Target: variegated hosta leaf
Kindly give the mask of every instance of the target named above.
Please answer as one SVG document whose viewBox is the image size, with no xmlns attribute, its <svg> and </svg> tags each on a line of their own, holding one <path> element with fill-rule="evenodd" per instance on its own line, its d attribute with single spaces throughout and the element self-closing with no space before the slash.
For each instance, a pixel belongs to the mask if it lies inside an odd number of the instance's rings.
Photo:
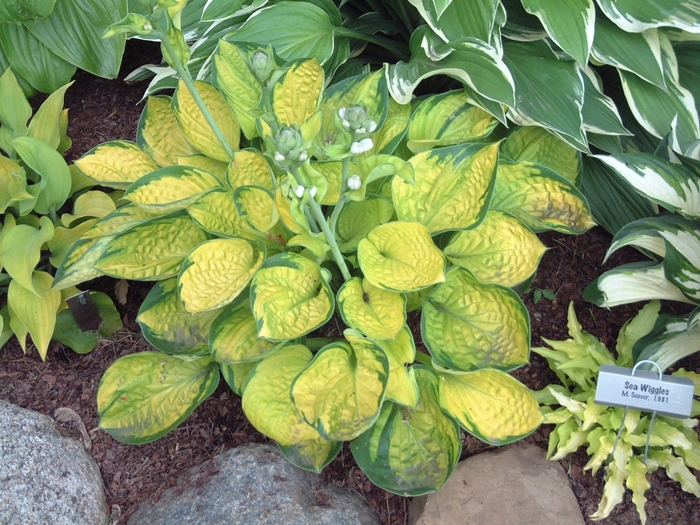
<svg viewBox="0 0 700 525">
<path fill-rule="evenodd" d="M 422 101 L 412 116 L 409 125 L 407 146 L 412 152 L 417 153 L 441 146 L 449 146 L 482 139 L 490 134 L 499 121 L 482 109 L 469 103 L 468 98 L 463 90 L 432 96 Z"/>
<path fill-rule="evenodd" d="M 154 347 L 169 354 L 184 355 L 201 355 L 209 352 L 209 332 L 213 321 L 222 310 L 211 311 L 194 314 L 186 311 L 178 296 L 176 278 L 159 282 L 153 287 L 140 307 L 137 319 L 145 339 Z"/>
<path fill-rule="evenodd" d="M 10 320 L 16 318 L 26 329 L 31 336 L 41 358 L 45 360 L 52 334 L 53 334 L 56 321 L 56 315 L 61 302 L 61 292 L 51 289 L 53 279 L 49 273 L 37 271 L 33 274 L 31 291 L 20 285 L 18 281 L 12 280 L 8 286 L 7 299 L 10 309 Z"/>
<path fill-rule="evenodd" d="M 386 356 L 381 348 L 371 341 L 362 337 L 360 333 L 354 330 L 346 330 L 344 335 L 348 342 L 340 341 L 329 344 L 320 350 L 306 369 L 299 374 L 292 385 L 291 393 L 294 404 L 305 420 L 317 430 L 324 438 L 334 441 L 342 441 L 354 439 L 375 422 L 381 407 L 389 374 L 389 364 Z"/>
<path fill-rule="evenodd" d="M 535 272 L 546 248 L 532 232 L 523 223 L 506 213 L 494 210 L 488 212 L 483 222 L 474 229 L 457 232 L 443 250 L 446 257 L 453 263 L 467 269 L 481 282 L 487 284 L 498 284 L 511 287 L 523 282 Z"/>
<path fill-rule="evenodd" d="M 275 344 L 265 339 L 258 337 L 256 323 L 251 310 L 248 294 L 242 294 L 234 302 L 227 306 L 211 325 L 209 337 L 209 345 L 210 353 L 217 362 L 224 364 L 234 364 L 256 362 L 266 355 L 275 348 Z"/>
<path fill-rule="evenodd" d="M 690 217 L 700 217 L 700 183 L 690 170 L 679 164 L 673 164 L 653 155 L 642 153 L 629 153 L 625 154 L 596 157 L 613 169 L 640 194 L 671 211 L 676 211 Z"/>
<path fill-rule="evenodd" d="M 377 422 L 350 445 L 353 456 L 364 473 L 377 485 L 391 492 L 405 496 L 417 496 L 438 490 L 449 478 L 460 456 L 461 446 L 458 425 L 443 413 L 438 402 L 438 380 L 434 373 L 422 366 L 413 367 L 420 391 L 420 399 L 415 409 L 411 410 L 389 402 L 385 402 Z"/>
<path fill-rule="evenodd" d="M 318 474 L 337 456 L 342 447 L 342 442 L 325 440 L 320 435 L 317 439 L 303 442 L 295 445 L 285 446 L 278 445 L 282 453 L 287 460 L 298 468 L 314 472 Z"/>
<path fill-rule="evenodd" d="M 244 149 L 235 152 L 233 160 L 229 164 L 226 171 L 226 181 L 233 190 L 243 186 L 260 186 L 270 191 L 274 191 L 274 178 L 269 165 L 263 156 L 258 150 L 252 149 Z"/>
<path fill-rule="evenodd" d="M 374 341 L 384 350 L 389 362 L 390 373 L 386 391 L 386 398 L 397 403 L 414 409 L 419 399 L 419 391 L 415 376 L 415 367 L 406 367 L 415 361 L 416 348 L 411 331 L 405 324 L 393 340 L 386 339 Z"/>
<path fill-rule="evenodd" d="M 160 280 L 177 275 L 186 256 L 198 245 L 206 240 L 206 235 L 189 217 L 185 212 L 175 212 L 171 214 L 146 221 L 117 236 L 111 240 L 95 266 L 99 270 L 112 277 L 137 280 Z"/>
<path fill-rule="evenodd" d="M 358 245 L 358 260 L 366 279 L 379 288 L 396 291 L 416 291 L 436 283 L 444 281 L 444 256 L 434 243 L 427 228 L 419 222 L 391 222 L 375 227 Z"/>
<path fill-rule="evenodd" d="M 182 132 L 190 144 L 200 152 L 221 161 L 227 162 L 231 160 L 199 108 L 182 80 L 180 80 L 172 100 L 171 108 Z M 214 118 L 225 139 L 233 150 L 239 149 L 240 129 L 234 114 L 219 91 L 208 83 L 201 81 L 195 81 L 195 86 L 205 104 Z"/>
<path fill-rule="evenodd" d="M 252 227 L 259 232 L 264 233 L 272 229 L 279 220 L 279 214 L 275 205 L 274 197 L 272 192 L 265 188 L 257 186 L 245 186 L 234 189 L 234 202 L 239 213 L 248 223 Z"/>
<path fill-rule="evenodd" d="M 372 137 L 374 144 L 373 151 L 383 154 L 393 154 L 404 136 L 411 116 L 411 104 L 400 104 L 390 97 L 389 102 L 389 107 L 386 118 L 382 126 Z M 363 155 L 369 155 L 373 153 L 371 150 Z"/>
<path fill-rule="evenodd" d="M 203 195 L 194 203 L 187 208 L 187 212 L 200 227 L 211 234 L 223 237 L 242 237 L 249 240 L 261 239 L 261 234 L 253 229 L 244 218 L 240 216 L 234 202 L 233 192 L 226 189 L 212 191 Z"/>
<path fill-rule="evenodd" d="M 146 105 L 139 119 L 136 140 L 138 144 L 153 160 L 157 165 L 162 167 L 176 164 L 178 157 L 193 156 L 196 152 L 183 135 L 171 110 L 171 96 L 153 96 L 148 98 Z"/>
<path fill-rule="evenodd" d="M 472 372 L 460 373 L 439 373 L 440 387 L 439 400 L 441 408 L 458 421 L 463 428 L 478 438 L 493 445 L 503 445 L 517 440 L 532 433 L 544 420 L 534 396 L 526 386 L 504 372 L 491 369 L 485 369 Z"/>
<path fill-rule="evenodd" d="M 334 305 L 333 293 L 322 274 L 320 266 L 302 256 L 291 253 L 283 253 L 267 259 L 252 280 L 250 293 L 253 312 L 258 328 L 258 336 L 273 340 L 283 340 L 296 338 L 309 332 L 325 323 L 333 313 Z"/>
<path fill-rule="evenodd" d="M 676 231 L 680 228 L 692 228 L 695 223 L 677 215 L 661 215 L 663 216 L 650 217 L 637 220 L 627 224 L 616 233 L 607 251 L 603 264 L 616 251 L 621 248 L 629 245 L 641 248 L 662 258 L 666 255 L 666 249 L 664 240 L 659 231 L 665 230 Z"/>
<path fill-rule="evenodd" d="M 218 366 L 208 356 L 192 361 L 186 361 L 156 352 L 141 352 L 120 358 L 111 365 L 102 377 L 97 396 L 97 403 L 100 420 L 99 426 L 120 442 L 131 444 L 142 444 L 156 440 L 169 432 L 185 420 L 193 410 L 215 390 L 219 382 Z"/>
<path fill-rule="evenodd" d="M 96 181 L 101 185 L 119 189 L 125 189 L 133 182 L 145 175 L 157 169 L 158 165 L 136 144 L 128 141 L 118 140 L 101 144 L 92 149 L 74 163 L 82 174 Z"/>
<path fill-rule="evenodd" d="M 281 80 L 274 85 L 272 96 L 272 102 L 273 110 L 279 124 L 283 126 L 290 126 L 295 123 L 302 125 L 316 112 L 320 101 L 324 80 L 323 70 L 315 58 L 304 61 L 294 63 Z"/>
<path fill-rule="evenodd" d="M 514 161 L 527 161 L 547 167 L 559 174 L 573 184 L 578 185 L 581 176 L 582 168 L 581 153 L 567 143 L 540 126 L 524 126 L 516 129 L 511 133 L 503 144 L 501 152 Z"/>
<path fill-rule="evenodd" d="M 664 315 L 660 315 L 657 319 L 650 332 L 636 342 L 633 348 L 632 353 L 636 360 L 654 360 L 662 369 L 666 369 L 681 359 L 696 352 L 700 351 L 700 329 L 697 325 L 689 327 L 688 320 L 684 317 Z"/>
<path fill-rule="evenodd" d="M 355 277 L 348 281 L 338 290 L 337 301 L 339 311 L 344 321 L 348 326 L 358 329 L 373 339 L 394 339 L 404 325 L 406 319 L 405 304 L 406 300 L 402 294 L 377 288 L 365 279 Z"/>
<path fill-rule="evenodd" d="M 341 211 L 336 224 L 336 239 L 341 252 L 346 253 L 356 251 L 359 244 L 375 227 L 390 221 L 394 213 L 394 208 L 391 202 L 383 198 L 375 196 L 367 196 L 364 200 L 347 202 Z"/>
<path fill-rule="evenodd" d="M 606 141 L 617 141 L 616 135 L 628 135 L 632 134 L 624 127 L 617 107 L 613 99 L 604 94 L 602 83 L 594 70 L 588 67 L 580 71 L 584 84 L 584 105 L 582 110 L 584 130 L 588 133 L 589 140 Z"/>
<path fill-rule="evenodd" d="M 410 184 L 415 184 L 415 179 L 413 167 L 410 163 L 398 157 L 394 156 L 376 154 L 364 159 L 355 165 L 351 164 L 350 169 L 350 173 L 359 176 L 362 182 L 360 188 L 356 190 L 347 188 L 344 195 L 352 200 L 359 201 L 364 199 L 369 184 L 381 179 L 392 177 L 401 179 Z"/>
<path fill-rule="evenodd" d="M 33 293 L 34 270 L 41 258 L 41 249 L 44 244 L 52 239 L 54 232 L 54 226 L 49 216 L 42 216 L 39 222 L 39 230 L 27 224 L 20 224 L 13 227 L 2 237 L 1 243 L 2 262 L 6 272 L 11 276 L 14 282 Z M 37 289 L 35 294 L 41 293 Z"/>
<path fill-rule="evenodd" d="M 548 168 L 525 161 L 511 163 L 502 160 L 499 164 L 495 190 L 491 204 L 491 208 L 511 213 L 535 231 L 549 229 L 571 234 L 580 234 L 595 225 L 585 198 L 571 183 Z"/>
<path fill-rule="evenodd" d="M 445 274 L 446 281 L 435 288 L 423 303 L 421 326 L 422 337 L 436 362 L 448 367 L 465 371 L 488 367 L 503 370 L 509 370 L 525 364 L 529 358 L 530 326 L 527 310 L 516 293 L 505 287 L 481 284 L 471 273 L 461 267 L 452 267 Z"/>
<path fill-rule="evenodd" d="M 98 218 L 93 218 L 84 221 L 71 228 L 67 228 L 60 226 L 55 227 L 53 236 L 48 243 L 48 247 L 51 253 L 49 261 L 53 267 L 58 267 L 74 243 L 80 239 L 82 235 L 98 222 Z"/>
<path fill-rule="evenodd" d="M 277 442 L 282 446 L 286 446 L 317 439 L 319 435 L 317 431 L 303 420 L 292 401 L 290 394 L 290 388 L 297 375 L 303 371 L 312 359 L 312 353 L 303 345 L 289 345 L 275 352 L 258 363 L 249 376 L 242 398 L 242 408 L 248 419 L 257 430 Z"/>
<path fill-rule="evenodd" d="M 608 18 L 625 31 L 637 33 L 649 29 L 659 27 L 673 27 L 695 33 L 699 32 L 697 23 L 698 9 L 698 4 L 696 0 L 691 0 L 679 2 L 645 3 L 639 3 L 634 0 L 598 0 L 598 6 Z"/>
<path fill-rule="evenodd" d="M 666 229 L 659 231 L 665 242 L 666 248 L 666 254 L 663 264 L 666 278 L 679 288 L 686 296 L 697 303 L 700 302 L 700 233 L 698 229 L 700 225 L 699 221 L 693 221 L 689 227 L 684 227 L 680 224 L 675 229 Z"/>
<path fill-rule="evenodd" d="M 226 187 L 226 172 L 228 164 L 225 162 L 198 153 L 193 155 L 183 156 L 178 156 L 175 163 L 180 166 L 189 166 L 203 170 L 208 172 L 215 177 L 222 187 Z"/>
<path fill-rule="evenodd" d="M 333 205 L 337 204 L 340 194 L 340 189 L 342 182 L 342 162 L 338 161 L 326 161 L 322 162 L 316 162 L 310 163 L 314 170 L 322 175 L 326 182 L 326 190 L 320 204 L 329 205 Z M 354 173 L 355 164 L 351 161 L 350 166 L 350 172 Z"/>
<path fill-rule="evenodd" d="M 230 363 L 221 363 L 219 364 L 221 372 L 226 382 L 234 393 L 239 396 L 242 396 L 247 379 L 258 361 L 250 361 L 252 362 Z"/>
<path fill-rule="evenodd" d="M 496 170 L 498 163 L 498 143 L 489 145 L 463 145 L 446 147 L 417 154 L 410 159 L 415 175 L 415 184 L 410 184 L 395 176 L 392 184 L 392 193 L 394 205 L 400 220 L 421 222 L 433 234 L 449 230 L 464 229 L 478 224 L 486 214 L 496 178 Z"/>
<path fill-rule="evenodd" d="M 197 168 L 182 166 L 169 166 L 157 170 L 141 178 L 132 184 L 124 194 L 123 198 L 151 213 L 158 214 L 164 214 L 187 208 L 191 204 L 198 200 L 201 195 L 207 192 L 220 187 L 218 179 L 208 172 Z"/>
<path fill-rule="evenodd" d="M 197 313 L 217 309 L 230 303 L 241 293 L 264 260 L 264 253 L 253 247 L 247 240 L 238 238 L 216 239 L 203 242 L 190 253 L 183 262 L 178 279 L 179 294 L 186 310 L 192 313 Z"/>
</svg>

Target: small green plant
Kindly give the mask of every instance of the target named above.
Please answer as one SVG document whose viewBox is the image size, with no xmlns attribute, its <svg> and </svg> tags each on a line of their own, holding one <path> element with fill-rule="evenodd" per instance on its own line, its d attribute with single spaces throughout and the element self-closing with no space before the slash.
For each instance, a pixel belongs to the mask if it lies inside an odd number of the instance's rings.
<svg viewBox="0 0 700 525">
<path fill-rule="evenodd" d="M 585 445 L 590 459 L 583 469 L 595 473 L 605 464 L 605 486 L 603 496 L 597 510 L 591 517 L 596 520 L 606 518 L 617 504 L 622 501 L 626 487 L 632 491 L 632 496 L 642 523 L 646 522 L 644 493 L 651 487 L 646 475 L 662 466 L 670 478 L 680 483 L 683 490 L 700 498 L 700 484 L 688 467 L 700 470 L 700 443 L 695 429 L 699 420 L 658 416 L 650 430 L 651 415 L 630 408 L 623 421 L 624 409 L 598 405 L 594 403 L 597 374 L 602 364 L 631 367 L 633 363 L 632 350 L 635 343 L 649 332 L 658 316 L 659 302 L 655 301 L 645 306 L 634 319 L 626 323 L 620 331 L 616 346 L 617 358 L 596 339 L 582 330 L 571 302 L 569 307 L 568 326 L 571 339 L 564 341 L 543 340 L 552 348 L 533 347 L 533 351 L 545 357 L 562 384 L 552 385 L 536 393 L 545 417 L 545 424 L 555 424 L 550 436 L 547 458 L 558 461 Z M 700 394 L 700 374 L 680 370 L 674 374 L 694 379 L 696 396 Z M 644 462 L 644 453 L 649 431 L 651 432 L 649 458 Z M 700 415 L 700 403 L 696 399 L 693 403 L 692 416 Z M 620 437 L 616 444 L 616 437 L 622 425 Z"/>
<path fill-rule="evenodd" d="M 0 155 L 0 211 L 2 223 L 0 230 L 0 348 L 15 334 L 26 353 L 26 336 L 30 335 L 41 357 L 45 360 L 50 339 L 58 340 L 81 353 L 89 352 L 97 343 L 97 336 L 109 336 L 122 326 L 120 318 L 110 299 L 104 294 L 94 293 L 94 300 L 103 321 L 97 331 L 81 332 L 64 300 L 79 291 L 75 286 L 65 288 L 63 292 L 53 289 L 52 267 L 56 267 L 75 240 L 81 236 L 102 217 L 117 207 L 111 197 L 103 192 L 89 191 L 76 196 L 71 213 L 58 214 L 71 195 L 94 184 L 70 169 L 61 155 L 72 144 L 67 135 L 67 110 L 63 110 L 63 97 L 69 83 L 49 96 L 33 117 L 31 109 L 10 68 L 0 78 L 0 147 L 7 155 Z"/>
<path fill-rule="evenodd" d="M 533 290 L 529 287 L 526 293 L 533 292 L 533 303 L 537 304 L 541 301 L 542 297 L 551 301 L 556 301 L 556 293 L 550 289 L 546 289 L 536 288 Z"/>
</svg>

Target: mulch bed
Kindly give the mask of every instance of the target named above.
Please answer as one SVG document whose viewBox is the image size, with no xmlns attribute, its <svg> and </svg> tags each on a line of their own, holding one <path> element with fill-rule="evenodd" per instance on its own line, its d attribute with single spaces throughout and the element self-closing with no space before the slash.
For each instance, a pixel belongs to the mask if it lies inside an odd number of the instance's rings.
<svg viewBox="0 0 700 525">
<path fill-rule="evenodd" d="M 151 285 L 144 283 L 130 287 L 126 306 L 118 305 L 126 328 L 111 339 L 103 342 L 90 354 L 78 355 L 56 343 L 52 343 L 46 362 L 42 362 L 33 347 L 25 356 L 14 339 L 0 352 L 0 399 L 52 416 L 57 408 L 67 407 L 75 411 L 86 425 L 91 443 L 89 452 L 100 467 L 114 523 L 123 524 L 142 501 L 156 500 L 163 491 L 175 485 L 185 470 L 231 448 L 245 444 L 268 442 L 267 438 L 253 428 L 242 413 L 240 399 L 231 392 L 223 380 L 214 394 L 200 405 L 180 427 L 154 443 L 137 446 L 123 445 L 97 427 L 96 393 L 102 373 L 119 357 L 150 348 L 141 336 L 135 320 L 136 312 Z M 578 237 L 549 233 L 539 236 L 549 248 L 543 259 L 532 289 L 552 290 L 557 300 L 542 299 L 534 305 L 531 293 L 523 297 L 531 315 L 533 347 L 542 345 L 542 337 L 558 340 L 567 338 L 566 315 L 569 302 L 574 301 L 579 319 L 584 329 L 613 350 L 619 329 L 642 305 L 633 305 L 604 310 L 584 301 L 581 296 L 585 285 L 606 270 L 622 263 L 645 259 L 637 251 L 626 248 L 615 254 L 604 267 L 601 263 L 612 238 L 598 227 Z M 142 107 L 137 105 L 146 87 L 144 82 L 134 85 L 96 78 L 79 71 L 75 83 L 67 92 L 65 107 L 69 108 L 69 135 L 74 141 L 67 157 L 75 159 L 99 143 L 115 139 L 134 140 L 136 126 Z M 339 456 L 323 472 L 322 479 L 361 495 L 376 511 L 385 525 L 404 525 L 410 499 L 387 493 L 372 484 L 356 465 L 346 443 Z M 682 491 L 679 484 L 659 471 L 650 476 L 651 488 L 647 493 L 647 523 L 651 525 L 700 524 L 700 505 L 695 497 Z M 559 462 L 568 474 L 587 524 L 601 499 L 604 481 L 602 470 L 594 477 L 582 470 L 588 459 L 584 449 Z M 539 389 L 557 380 L 544 360 L 533 352 L 530 364 L 513 373 L 531 389 Z M 120 78 L 140 65 L 158 59 L 157 45 L 129 41 Z M 595 523 L 614 525 L 638 525 L 639 519 L 628 492 L 609 518 Z M 463 458 L 493 448 L 462 432 Z M 543 427 L 525 440 L 546 449 L 550 427 Z M 84 440 L 77 424 L 70 421 L 58 423 L 61 432 L 78 440 Z M 102 290 L 114 296 L 114 280 L 103 278 L 91 284 L 91 288 Z M 700 354 L 696 354 L 677 364 L 689 370 L 700 371 Z M 688 310 L 673 304 L 664 304 L 664 311 L 682 313 Z M 38 96 L 32 102 L 36 107 L 44 97 Z"/>
</svg>

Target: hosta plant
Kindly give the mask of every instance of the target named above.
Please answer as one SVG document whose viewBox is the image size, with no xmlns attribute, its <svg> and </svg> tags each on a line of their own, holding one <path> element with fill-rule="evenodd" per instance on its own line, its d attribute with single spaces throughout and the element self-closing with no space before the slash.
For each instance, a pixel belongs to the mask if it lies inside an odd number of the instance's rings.
<svg viewBox="0 0 700 525">
<path fill-rule="evenodd" d="M 75 193 L 86 187 L 86 180 L 66 164 L 61 154 L 72 145 L 67 135 L 67 110 L 63 110 L 63 96 L 69 84 L 50 95 L 34 115 L 11 69 L 7 69 L 0 79 L 0 147 L 6 155 L 0 154 L 0 212 L 2 223 L 0 227 L 0 348 L 15 334 L 25 353 L 27 346 L 26 339 L 29 334 L 43 360 L 51 339 L 57 340 L 82 353 L 92 350 L 97 343 L 97 336 L 109 336 L 122 325 L 113 303 L 106 295 L 95 293 L 94 300 L 103 321 L 97 331 L 81 332 L 64 299 L 79 292 L 73 285 L 61 291 L 53 289 L 53 271 L 73 243 L 96 222 L 116 207 L 109 195 L 96 191 Z M 65 206 L 73 194 L 75 198 L 72 208 Z"/>
<path fill-rule="evenodd" d="M 104 375 L 98 394 L 99 425 L 121 441 L 141 444 L 167 434 L 216 388 L 221 374 L 242 400 L 243 409 L 255 428 L 277 441 L 285 456 L 300 467 L 319 471 L 337 454 L 343 441 L 349 441 L 359 465 L 377 485 L 398 493 L 414 495 L 436 490 L 447 480 L 460 454 L 459 426 L 491 444 L 505 444 L 531 433 L 543 420 L 531 391 L 505 372 L 528 362 L 530 333 L 528 312 L 512 287 L 529 281 L 545 249 L 530 229 L 581 233 L 593 224 L 584 198 L 572 182 L 551 168 L 561 156 L 568 156 L 567 177 L 577 174 L 581 158 L 564 142 L 530 127 L 517 130 L 504 141 L 489 138 L 499 122 L 471 102 L 462 90 L 424 98 L 413 106 L 396 104 L 389 96 L 385 68 L 326 86 L 324 70 L 316 59 L 285 61 L 270 47 L 221 41 L 213 57 L 213 84 L 192 80 L 182 63 L 187 52 L 176 47 L 169 15 L 161 10 L 149 18 L 134 17 L 112 30 L 153 30 L 161 37 L 168 59 L 182 77 L 173 95 L 149 97 L 139 124 L 136 143 L 117 141 L 99 145 L 75 163 L 82 173 L 103 185 L 124 189 L 125 205 L 98 222 L 72 247 L 57 273 L 56 289 L 99 274 L 156 282 L 137 316 L 145 338 L 158 350 L 119 358 Z M 408 326 L 408 312 L 421 310 L 419 343 Z M 416 350 L 422 342 L 430 355 Z M 540 137 L 528 149 L 529 137 Z"/>
<path fill-rule="evenodd" d="M 616 347 L 617 358 L 595 338 L 582 330 L 571 302 L 569 309 L 568 327 L 571 338 L 565 341 L 544 340 L 551 348 L 532 348 L 535 352 L 545 357 L 562 384 L 551 385 L 535 394 L 541 404 L 546 423 L 556 425 L 550 434 L 547 458 L 558 461 L 585 445 L 590 459 L 584 468 L 595 474 L 603 465 L 605 470 L 605 489 L 597 510 L 590 518 L 596 520 L 608 517 L 616 505 L 622 501 L 626 487 L 630 490 L 642 524 L 646 523 L 645 504 L 645 492 L 651 487 L 646 475 L 664 467 L 668 477 L 680 483 L 683 490 L 700 498 L 700 484 L 690 468 L 700 470 L 700 444 L 696 428 L 699 420 L 657 416 L 651 428 L 651 414 L 630 408 L 623 420 L 624 409 L 598 405 L 594 403 L 597 375 L 601 365 L 614 365 L 632 368 L 633 363 L 632 348 L 637 341 L 648 333 L 658 316 L 660 304 L 655 301 L 645 306 L 634 319 L 626 323 L 620 331 Z M 695 394 L 700 396 L 700 374 L 681 369 L 673 374 L 691 378 L 695 383 Z M 700 401 L 694 400 L 692 411 L 692 417 L 700 415 Z M 644 451 L 650 433 L 648 459 L 644 461 Z M 621 427 L 620 437 L 616 444 L 616 438 Z"/>
</svg>

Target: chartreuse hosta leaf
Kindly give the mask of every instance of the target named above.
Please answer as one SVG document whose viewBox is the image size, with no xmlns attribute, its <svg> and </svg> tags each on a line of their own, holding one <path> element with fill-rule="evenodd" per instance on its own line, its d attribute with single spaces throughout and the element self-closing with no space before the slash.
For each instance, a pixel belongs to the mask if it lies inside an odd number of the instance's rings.
<svg viewBox="0 0 700 525">
<path fill-rule="evenodd" d="M 548 168 L 525 161 L 514 163 L 500 160 L 491 208 L 511 213 L 535 231 L 550 229 L 571 234 L 582 233 L 595 225 L 584 196 L 571 183 Z"/>
<path fill-rule="evenodd" d="M 424 301 L 421 322 L 421 332 L 425 343 L 436 362 L 448 367 L 465 371 L 487 367 L 503 370 L 509 370 L 527 363 L 529 355 L 530 329 L 528 312 L 516 293 L 505 287 L 481 284 L 471 273 L 461 267 L 452 267 L 445 274 L 446 281 L 435 288 Z"/>
<path fill-rule="evenodd" d="M 466 145 L 452 146 L 419 153 L 410 159 L 415 175 L 415 184 L 410 184 L 395 176 L 392 184 L 392 193 L 394 205 L 400 220 L 420 222 L 427 227 L 432 235 L 443 231 L 468 228 L 481 222 L 486 213 L 496 179 L 496 170 L 498 163 L 498 150 L 499 144 L 486 145 Z"/>
<path fill-rule="evenodd" d="M 348 326 L 358 329 L 373 339 L 394 339 L 406 322 L 405 304 L 406 300 L 402 294 L 377 288 L 365 279 L 356 277 L 344 283 L 337 293 L 337 302 L 339 311 L 344 321 Z"/>
<path fill-rule="evenodd" d="M 449 478 L 460 456 L 461 448 L 458 425 L 442 411 L 438 402 L 438 379 L 433 372 L 422 366 L 413 367 L 420 392 L 420 399 L 415 409 L 409 409 L 386 401 L 375 424 L 350 445 L 353 456 L 362 470 L 375 484 L 388 491 L 405 496 L 417 496 L 438 490 Z"/>
<path fill-rule="evenodd" d="M 258 150 L 252 149 L 244 149 L 235 152 L 233 160 L 229 164 L 226 171 L 226 180 L 229 186 L 235 190 L 242 186 L 259 186 L 271 191 L 274 191 L 274 178 L 269 165 L 263 156 Z"/>
<path fill-rule="evenodd" d="M 448 146 L 481 139 L 489 135 L 498 122 L 494 117 L 482 109 L 469 103 L 467 96 L 463 90 L 432 96 L 424 100 L 412 115 L 408 130 L 408 147 L 412 152 L 417 153 L 441 146 Z"/>
<path fill-rule="evenodd" d="M 108 368 L 101 380 L 97 396 L 97 403 L 100 420 L 99 426 L 120 442 L 131 444 L 142 444 L 156 440 L 169 432 L 187 418 L 192 411 L 215 390 L 219 382 L 218 365 L 207 356 L 190 361 L 156 352 L 141 352 L 120 358 Z"/>
<path fill-rule="evenodd" d="M 354 439 L 367 429 L 377 418 L 383 399 L 389 375 L 389 365 L 386 355 L 378 345 L 365 338 L 358 331 L 349 329 L 344 334 L 347 341 L 336 341 L 322 348 L 307 367 L 300 373 L 292 384 L 291 393 L 294 404 L 306 422 L 313 426 L 324 438 L 333 441 L 342 441 Z"/>
<path fill-rule="evenodd" d="M 186 256 L 197 246 L 206 240 L 206 235 L 189 217 L 185 212 L 181 211 L 146 221 L 117 236 L 111 240 L 95 266 L 99 270 L 112 277 L 137 280 L 159 280 L 177 275 Z"/>
<path fill-rule="evenodd" d="M 406 366 L 415 362 L 416 349 L 412 334 L 408 326 L 404 325 L 394 339 L 379 339 L 375 341 L 384 351 L 388 359 L 390 370 L 389 379 L 386 390 L 386 398 L 394 402 L 414 409 L 419 399 L 419 391 L 415 376 L 415 368 Z"/>
<path fill-rule="evenodd" d="M 578 185 L 581 176 L 582 168 L 581 153 L 567 143 L 540 126 L 524 126 L 516 129 L 510 134 L 502 146 L 501 153 L 514 161 L 529 161 L 533 163 L 542 165 L 554 171 L 572 183 Z"/>
<path fill-rule="evenodd" d="M 7 299 L 10 309 L 10 319 L 16 318 L 26 329 L 30 335 L 42 359 L 45 360 L 52 334 L 53 334 L 56 321 L 56 315 L 61 302 L 61 292 L 51 289 L 53 278 L 49 273 L 36 271 L 33 275 L 32 284 L 32 292 L 13 279 L 10 283 L 7 294 Z"/>
<path fill-rule="evenodd" d="M 358 245 L 358 260 L 366 279 L 379 288 L 395 291 L 416 291 L 434 284 L 444 281 L 444 256 L 434 243 L 427 228 L 419 222 L 399 222 L 388 223 L 375 227 Z"/>
<path fill-rule="evenodd" d="M 176 164 L 178 157 L 184 157 L 193 155 L 197 152 L 187 141 L 182 133 L 172 112 L 170 96 L 150 96 L 139 120 L 136 139 L 137 143 L 153 160 L 157 165 L 162 167 Z"/>
<path fill-rule="evenodd" d="M 198 151 L 210 157 L 226 162 L 231 160 L 216 136 L 182 80 L 180 80 L 172 100 L 171 107 L 178 124 L 187 141 Z M 206 82 L 200 81 L 195 81 L 196 88 L 220 129 L 232 149 L 238 149 L 240 138 L 240 128 L 234 114 L 219 91 Z"/>
<path fill-rule="evenodd" d="M 272 229 L 279 220 L 279 214 L 275 205 L 273 193 L 269 190 L 259 186 L 245 186 L 234 189 L 234 202 L 240 216 L 244 218 L 250 226 L 259 232 L 264 233 Z"/>
<path fill-rule="evenodd" d="M 381 224 L 389 222 L 394 214 L 393 204 L 388 200 L 375 196 L 367 196 L 363 201 L 351 201 L 345 204 L 338 218 L 336 226 L 336 239 L 341 252 L 346 253 L 355 251 L 360 241 L 366 237 L 368 233 Z"/>
<path fill-rule="evenodd" d="M 448 372 L 439 373 L 440 382 L 439 397 L 440 406 L 451 416 L 456 419 L 463 428 L 478 438 L 493 445 L 503 445 L 517 440 L 532 433 L 544 420 L 535 397 L 526 386 L 504 372 L 492 369 L 484 369 L 471 372 L 458 373 Z"/>
<path fill-rule="evenodd" d="M 483 284 L 498 284 L 511 287 L 523 282 L 535 272 L 546 248 L 532 232 L 523 223 L 506 213 L 494 210 L 488 212 L 483 222 L 475 228 L 457 232 L 443 250 L 446 257 L 453 263 L 467 269 Z"/>
<path fill-rule="evenodd" d="M 186 166 L 168 166 L 157 170 L 141 178 L 132 184 L 124 194 L 123 198 L 151 213 L 158 214 L 165 214 L 186 208 L 191 204 L 197 201 L 202 194 L 220 187 L 218 179 L 205 170 Z"/>
<path fill-rule="evenodd" d="M 317 431 L 304 421 L 291 399 L 290 390 L 293 381 L 307 366 L 312 359 L 312 354 L 304 345 L 289 345 L 275 352 L 258 363 L 249 376 L 242 398 L 242 408 L 252 425 L 259 431 L 277 442 L 282 446 L 286 446 L 317 439 L 320 437 Z"/>
<path fill-rule="evenodd" d="M 181 355 L 204 354 L 209 351 L 209 333 L 211 325 L 221 310 L 217 310 L 193 314 L 186 311 L 178 296 L 176 278 L 159 282 L 153 287 L 140 307 L 137 319 L 146 340 L 157 349 L 167 353 Z"/>
<path fill-rule="evenodd" d="M 215 239 L 204 242 L 191 251 L 183 262 L 178 279 L 179 294 L 186 310 L 192 313 L 196 313 L 213 310 L 225 306 L 234 300 L 242 291 L 263 262 L 265 254 L 251 245 L 247 240 L 238 238 Z"/>
<path fill-rule="evenodd" d="M 279 124 L 289 126 L 295 123 L 302 125 L 316 112 L 319 104 L 324 80 L 324 73 L 317 60 L 312 59 L 301 62 L 294 63 L 284 76 L 281 82 L 277 82 L 273 89 L 272 103 L 274 112 Z"/>
<path fill-rule="evenodd" d="M 219 363 L 238 363 L 257 362 L 274 348 L 275 344 L 265 339 L 258 337 L 256 324 L 251 309 L 248 294 L 244 293 L 237 298 L 234 302 L 227 306 L 211 325 L 209 340 L 210 355 Z"/>
<path fill-rule="evenodd" d="M 38 229 L 26 224 L 15 225 L 2 237 L 2 262 L 5 269 L 15 282 L 29 291 L 33 291 L 33 272 L 41 257 L 41 247 L 54 236 L 54 227 L 50 217 L 42 216 L 39 222 L 40 228 Z"/>
<path fill-rule="evenodd" d="M 309 332 L 325 323 L 333 313 L 334 305 L 333 293 L 322 274 L 320 266 L 302 256 L 291 253 L 283 253 L 267 259 L 253 278 L 250 291 L 253 314 L 256 320 L 259 336 L 273 340 L 283 340 L 296 338 Z"/>
<path fill-rule="evenodd" d="M 95 147 L 74 163 L 81 173 L 104 186 L 120 189 L 125 189 L 133 182 L 158 168 L 151 158 L 136 144 L 128 141 L 119 140 L 104 143 Z"/>
</svg>

